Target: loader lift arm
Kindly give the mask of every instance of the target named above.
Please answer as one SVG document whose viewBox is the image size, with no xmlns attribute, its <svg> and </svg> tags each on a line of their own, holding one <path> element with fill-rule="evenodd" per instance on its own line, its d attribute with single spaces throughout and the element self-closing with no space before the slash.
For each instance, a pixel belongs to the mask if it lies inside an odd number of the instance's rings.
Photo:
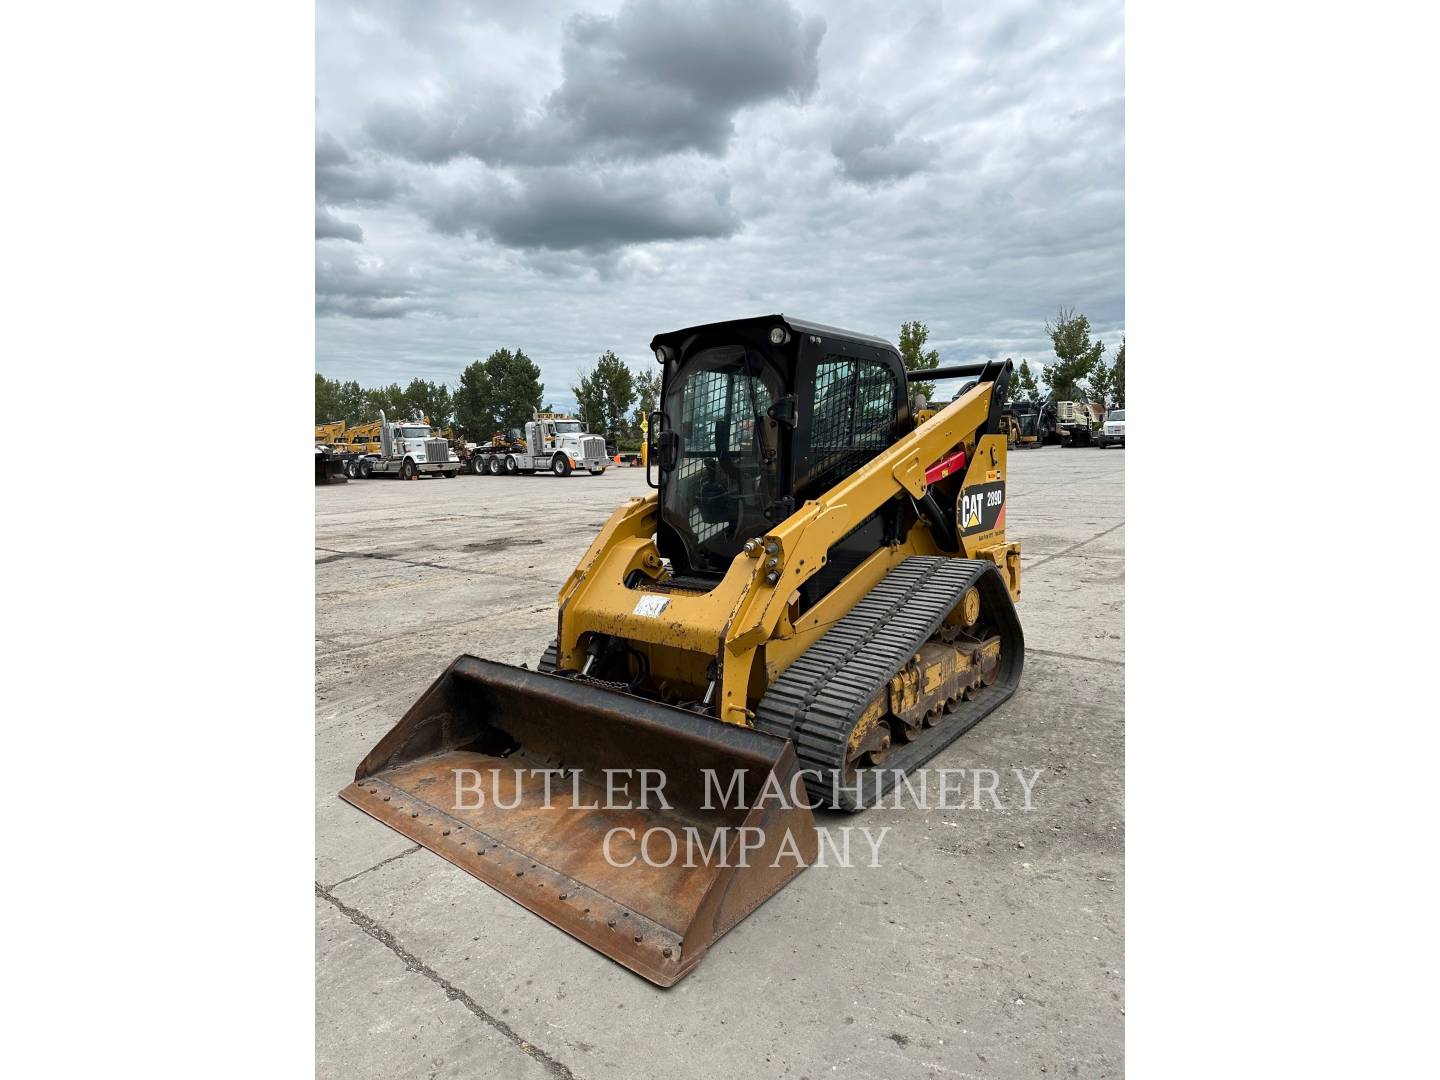
<svg viewBox="0 0 1440 1080">
<path fill-rule="evenodd" d="M 747 545 L 716 586 L 707 592 L 670 591 L 653 603 L 664 612 L 659 618 L 636 611 L 638 596 L 651 586 L 664 589 L 664 566 L 654 539 L 660 510 L 655 494 L 618 508 L 559 592 L 557 669 L 579 671 L 586 667 L 587 648 L 599 633 L 647 650 L 650 669 L 669 672 L 671 685 L 688 685 L 692 701 L 714 700 L 714 716 L 731 723 L 754 724 L 754 705 L 765 685 L 849 607 L 909 554 L 958 555 L 954 531 L 935 519 L 946 511 L 933 500 L 925 476 L 929 466 L 959 448 L 973 464 L 977 444 L 998 420 L 995 404 L 1011 369 L 1008 362 L 916 373 L 919 378 L 977 377 L 972 387 L 827 490 Z M 845 578 L 846 588 L 832 590 L 801 617 L 792 610 L 791 597 L 826 568 L 830 549 L 894 498 L 911 498 L 924 528 L 910 530 L 908 542 L 881 547 Z M 965 543 L 963 554 L 992 559 L 1012 579 L 1011 592 L 1018 595 L 1018 545 L 1012 557 L 1003 543 L 990 551 Z M 948 489 L 971 481 L 968 468 L 963 477 L 944 481 Z M 757 668 L 760 646 L 766 646 L 763 667 Z M 715 673 L 704 670 L 709 661 L 717 661 Z"/>
<path fill-rule="evenodd" d="M 764 537 L 756 554 L 764 573 L 757 572 L 755 586 L 730 629 L 726 644 L 732 653 L 765 640 L 775 628 L 789 595 L 824 568 L 828 549 L 889 500 L 904 493 L 914 500 L 919 514 L 935 532 L 939 532 L 924 507 L 928 489 L 925 476 L 928 466 L 961 446 L 969 456 L 990 415 L 994 383 L 982 381 L 813 502 L 808 502 Z M 914 374 L 937 377 L 934 372 Z"/>
</svg>

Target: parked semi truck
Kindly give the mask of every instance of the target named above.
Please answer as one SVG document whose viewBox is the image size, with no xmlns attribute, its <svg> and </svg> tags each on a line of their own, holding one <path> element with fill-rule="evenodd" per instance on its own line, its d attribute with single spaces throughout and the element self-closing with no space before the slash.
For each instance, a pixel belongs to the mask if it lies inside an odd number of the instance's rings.
<svg viewBox="0 0 1440 1080">
<path fill-rule="evenodd" d="M 521 429 L 514 429 L 507 435 L 498 433 L 492 442 L 475 447 L 471 457 L 471 471 L 488 475 L 516 475 L 547 471 L 565 477 L 581 468 L 599 476 L 610 463 L 604 437 L 585 432 L 583 423 L 576 418 L 560 414 L 535 412 L 533 419 Z"/>
<path fill-rule="evenodd" d="M 413 479 L 425 475 L 439 475 L 450 479 L 457 475 L 461 467 L 460 458 L 451 451 L 448 440 L 433 435 L 429 425 L 421 421 L 388 421 L 382 410 L 379 421 L 380 453 L 368 454 L 358 459 L 358 476 L 366 479 L 381 476 L 397 476 L 403 479 Z"/>
</svg>

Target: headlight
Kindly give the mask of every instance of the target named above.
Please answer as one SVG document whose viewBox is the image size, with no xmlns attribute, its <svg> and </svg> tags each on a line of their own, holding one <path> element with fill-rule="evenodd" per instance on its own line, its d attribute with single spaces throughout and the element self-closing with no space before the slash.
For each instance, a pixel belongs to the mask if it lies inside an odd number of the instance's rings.
<svg viewBox="0 0 1440 1080">
<path fill-rule="evenodd" d="M 778 326 L 771 329 L 769 337 L 772 343 L 778 346 L 786 343 L 789 339 L 789 335 L 785 328 Z"/>
<path fill-rule="evenodd" d="M 665 363 L 668 355 L 666 348 L 663 345 L 654 349 L 654 355 L 657 362 L 663 364 Z"/>
</svg>

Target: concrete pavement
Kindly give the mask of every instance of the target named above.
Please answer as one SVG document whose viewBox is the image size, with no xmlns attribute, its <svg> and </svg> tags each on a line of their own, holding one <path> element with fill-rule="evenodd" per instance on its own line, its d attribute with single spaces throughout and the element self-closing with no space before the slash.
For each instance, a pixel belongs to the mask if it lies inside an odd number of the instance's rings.
<svg viewBox="0 0 1440 1080">
<path fill-rule="evenodd" d="M 1114 1076 L 1123 1073 L 1123 868 L 1124 450 L 1046 448 L 1012 453 L 1006 530 L 1024 544 L 1022 617 L 1028 646 L 1024 682 L 1016 696 L 930 763 L 936 768 L 1040 769 L 1032 811 L 874 809 L 854 823 L 889 828 L 879 868 L 811 868 L 719 942 L 690 976 L 668 991 L 639 978 L 337 798 L 357 763 L 449 662 L 461 652 L 532 666 L 554 633 L 554 594 L 613 507 L 645 490 L 641 470 L 612 469 L 603 476 L 377 480 L 316 488 L 317 686 L 316 767 L 317 1067 L 321 1076 L 570 1076 L 608 1080 L 715 1075 L 819 1077 Z"/>
</svg>

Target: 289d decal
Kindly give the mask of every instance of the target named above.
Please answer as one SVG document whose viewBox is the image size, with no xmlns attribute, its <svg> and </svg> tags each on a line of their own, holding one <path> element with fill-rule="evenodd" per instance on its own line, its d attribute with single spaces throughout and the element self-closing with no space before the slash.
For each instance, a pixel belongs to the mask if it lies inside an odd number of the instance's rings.
<svg viewBox="0 0 1440 1080">
<path fill-rule="evenodd" d="M 1005 482 L 1001 480 L 972 486 L 962 492 L 959 515 L 962 536 L 996 529 L 1004 507 Z"/>
</svg>

